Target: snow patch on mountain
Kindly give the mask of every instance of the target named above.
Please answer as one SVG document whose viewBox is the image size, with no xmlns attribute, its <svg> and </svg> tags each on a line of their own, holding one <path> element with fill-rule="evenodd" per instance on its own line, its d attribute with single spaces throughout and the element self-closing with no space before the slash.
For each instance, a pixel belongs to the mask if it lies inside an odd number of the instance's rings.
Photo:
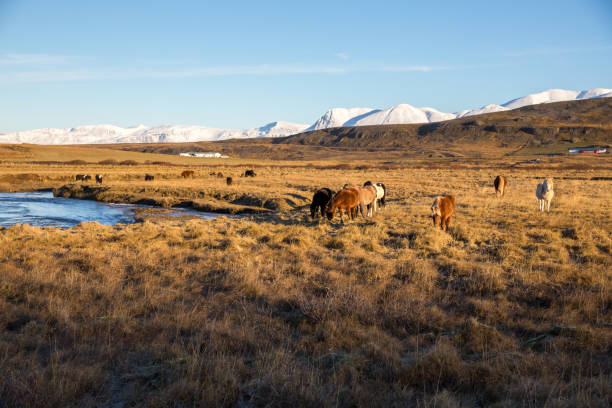
<svg viewBox="0 0 612 408">
<path fill-rule="evenodd" d="M 342 126 L 350 120 L 359 116 L 366 116 L 374 111 L 379 112 L 371 108 L 334 108 L 329 110 L 312 125 L 305 130 L 309 131 Z"/>
<path fill-rule="evenodd" d="M 173 143 L 222 140 L 236 138 L 280 137 L 303 132 L 309 125 L 284 122 L 273 122 L 258 128 L 242 130 L 211 128 L 202 126 L 167 125 L 154 127 L 149 127 L 142 125 L 125 128 L 112 125 L 91 125 L 60 129 L 46 128 L 27 131 L 0 134 L 0 143 L 62 144 L 100 144 L 123 143 Z"/>
<path fill-rule="evenodd" d="M 612 89 L 597 88 L 589 90 L 576 91 L 557 89 L 552 89 L 511 100 L 501 105 L 495 104 L 489 104 L 477 109 L 463 110 L 453 113 L 445 113 L 432 108 L 417 108 L 408 104 L 402 104 L 382 110 L 369 110 L 365 108 L 335 108 L 328 111 L 311 126 L 307 130 L 322 129 L 332 127 L 395 124 L 426 123 L 448 120 L 470 116 L 509 110 L 536 104 L 595 98 L 612 96 Z M 355 110 L 366 111 L 341 122 Z"/>
</svg>

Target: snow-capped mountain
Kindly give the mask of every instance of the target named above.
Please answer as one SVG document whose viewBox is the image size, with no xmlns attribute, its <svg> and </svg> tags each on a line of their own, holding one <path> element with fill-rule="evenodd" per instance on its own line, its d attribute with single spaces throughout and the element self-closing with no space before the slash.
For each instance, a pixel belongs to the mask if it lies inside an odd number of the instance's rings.
<svg viewBox="0 0 612 408">
<path fill-rule="evenodd" d="M 273 122 L 261 127 L 243 130 L 210 128 L 202 126 L 190 126 L 170 125 L 151 127 L 140 125 L 126 128 L 110 125 L 81 126 L 73 128 L 55 129 L 49 128 L 3 134 L 0 134 L 0 143 L 62 144 L 99 144 L 122 143 L 171 143 L 224 140 L 234 138 L 279 137 L 299 133 L 305 130 L 309 125 L 284 122 Z"/>
<path fill-rule="evenodd" d="M 341 108 L 335 108 L 328 111 L 311 126 L 307 130 L 321 129 L 331 127 L 394 124 L 425 123 L 447 120 L 482 114 L 509 110 L 535 104 L 605 97 L 612 97 L 612 89 L 596 88 L 583 91 L 573 91 L 557 89 L 553 89 L 538 93 L 532 94 L 512 100 L 501 105 L 491 104 L 472 110 L 463 110 L 453 113 L 445 113 L 429 107 L 417 108 L 408 104 L 402 104 L 383 110 L 367 108 L 355 108 L 351 109 Z M 344 122 L 340 123 L 346 116 L 355 111 L 359 113 Z"/>
<path fill-rule="evenodd" d="M 354 126 L 355 118 L 360 118 L 379 111 L 369 108 L 334 108 L 329 110 L 312 125 L 306 129 L 307 131 L 316 130 L 333 127 L 348 126 Z M 346 123 L 352 120 L 351 125 Z"/>
<path fill-rule="evenodd" d="M 212 128 L 201 126 L 186 126 L 172 125 L 149 127 L 142 125 L 126 128 L 110 125 L 79 126 L 74 128 L 56 129 L 50 128 L 0 134 L 0 143 L 67 144 L 145 143 L 213 141 L 235 138 L 280 137 L 308 131 L 334 127 L 391 124 L 429 123 L 482 114 L 509 110 L 535 104 L 595 98 L 612 97 L 612 89 L 596 88 L 588 90 L 577 91 L 554 89 L 532 94 L 512 100 L 500 105 L 490 104 L 477 109 L 463 110 L 453 113 L 445 113 L 429 107 L 417 108 L 408 104 L 400 104 L 384 110 L 368 108 L 334 108 L 329 110 L 310 126 L 286 122 L 273 122 L 258 128 L 242 130 Z"/>
</svg>

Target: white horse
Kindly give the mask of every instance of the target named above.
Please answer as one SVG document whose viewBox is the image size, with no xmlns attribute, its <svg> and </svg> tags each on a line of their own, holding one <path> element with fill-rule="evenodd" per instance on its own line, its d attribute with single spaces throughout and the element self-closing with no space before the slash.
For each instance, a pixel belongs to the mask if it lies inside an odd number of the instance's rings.
<svg viewBox="0 0 612 408">
<path fill-rule="evenodd" d="M 537 185 L 536 194 L 537 199 L 538 197 L 539 206 L 539 210 L 543 212 L 545 208 L 548 214 L 550 208 L 550 204 L 554 195 L 553 186 L 553 180 L 549 178 Z"/>
<path fill-rule="evenodd" d="M 373 186 L 376 190 L 376 210 L 378 210 L 382 209 L 385 205 L 386 192 L 386 188 L 383 183 L 378 182 L 374 184 L 370 181 L 368 181 L 364 183 L 364 187 L 371 186 Z"/>
</svg>

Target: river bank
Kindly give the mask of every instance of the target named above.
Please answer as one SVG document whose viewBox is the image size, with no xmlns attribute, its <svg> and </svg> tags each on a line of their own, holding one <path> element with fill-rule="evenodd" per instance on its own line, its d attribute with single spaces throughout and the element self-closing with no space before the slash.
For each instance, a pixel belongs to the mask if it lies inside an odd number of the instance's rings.
<svg viewBox="0 0 612 408">
<path fill-rule="evenodd" d="M 165 208 L 189 208 L 197 211 L 236 215 L 269 212 L 279 208 L 278 200 L 258 196 L 251 194 L 225 194 L 218 192 L 195 191 L 191 189 L 168 188 L 129 187 L 95 186 L 80 184 L 69 184 L 53 189 L 54 196 L 59 197 L 99 201 L 109 203 L 117 203 L 147 205 Z"/>
</svg>

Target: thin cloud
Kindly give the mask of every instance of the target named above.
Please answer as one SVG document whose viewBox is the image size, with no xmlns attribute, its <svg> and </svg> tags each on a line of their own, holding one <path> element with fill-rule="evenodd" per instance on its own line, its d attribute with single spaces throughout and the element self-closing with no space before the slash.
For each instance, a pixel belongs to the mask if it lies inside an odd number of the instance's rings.
<svg viewBox="0 0 612 408">
<path fill-rule="evenodd" d="M 131 67 L 126 69 L 108 67 L 57 69 L 32 69 L 6 70 L 0 70 L 0 83 L 38 83 L 95 80 L 113 80 L 157 78 L 187 78 L 233 76 L 264 76 L 287 75 L 303 75 L 318 74 L 337 75 L 355 72 L 428 72 L 453 69 L 451 67 L 420 65 L 398 65 L 376 66 L 365 65 L 345 66 L 298 64 L 260 64 L 258 65 L 220 66 L 208 67 L 194 67 L 186 69 L 168 69 Z M 20 61 L 27 61 L 25 57 Z"/>
<path fill-rule="evenodd" d="M 59 65 L 66 64 L 72 61 L 74 57 L 70 57 L 62 55 L 34 54 L 6 54 L 0 58 L 0 65 L 19 66 L 29 66 L 54 65 Z"/>
</svg>

